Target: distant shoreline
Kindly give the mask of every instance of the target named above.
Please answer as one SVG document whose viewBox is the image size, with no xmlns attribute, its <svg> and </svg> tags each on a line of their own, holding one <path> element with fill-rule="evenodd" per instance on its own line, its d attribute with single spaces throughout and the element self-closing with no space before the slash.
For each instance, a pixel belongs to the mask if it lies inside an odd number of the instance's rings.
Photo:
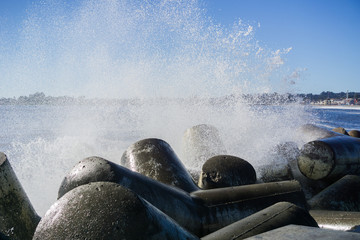
<svg viewBox="0 0 360 240">
<path fill-rule="evenodd" d="M 338 109 L 353 109 L 360 110 L 360 105 L 327 105 L 315 104 L 311 104 L 313 105 L 309 105 L 315 108 L 321 108 Z"/>
</svg>

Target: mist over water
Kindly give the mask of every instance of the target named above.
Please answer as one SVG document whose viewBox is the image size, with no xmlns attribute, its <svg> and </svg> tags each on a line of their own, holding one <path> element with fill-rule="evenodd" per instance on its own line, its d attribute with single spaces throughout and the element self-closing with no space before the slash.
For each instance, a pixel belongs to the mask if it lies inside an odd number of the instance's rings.
<svg viewBox="0 0 360 240">
<path fill-rule="evenodd" d="M 297 141 L 293 129 L 312 120 L 300 105 L 257 107 L 246 104 L 240 94 L 247 93 L 261 93 L 290 89 L 280 80 L 288 75 L 284 67 L 284 57 L 291 49 L 266 49 L 255 39 L 257 27 L 238 21 L 230 27 L 219 25 L 206 14 L 205 3 L 194 1 L 167 1 L 87 0 L 69 6 L 61 1 L 45 1 L 31 5 L 17 41 L 6 49 L 8 60 L 0 60 L 0 69 L 11 84 L 6 87 L 21 93 L 25 91 L 42 91 L 50 95 L 62 95 L 126 99 L 120 103 L 70 106 L 24 106 L 7 109 L 8 125 L 12 130 L 9 143 L 2 143 L 3 148 L 37 211 L 42 215 L 56 199 L 58 188 L 63 177 L 77 162 L 86 157 L 97 155 L 119 163 L 122 154 L 129 145 L 143 138 L 156 137 L 167 141 L 181 158 L 181 141 L 184 131 L 188 128 L 201 123 L 211 124 L 218 129 L 229 154 L 241 157 L 256 165 L 266 164 L 268 153 L 276 144 L 287 141 Z M 185 161 L 188 168 L 192 168 L 198 164 Z M 229 96 L 216 100 L 212 97 Z"/>
</svg>

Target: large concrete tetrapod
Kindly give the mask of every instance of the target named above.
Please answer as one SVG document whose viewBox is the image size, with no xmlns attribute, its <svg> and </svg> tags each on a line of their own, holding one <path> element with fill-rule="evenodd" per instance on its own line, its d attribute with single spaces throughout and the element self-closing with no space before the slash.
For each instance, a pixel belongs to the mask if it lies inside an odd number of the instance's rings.
<svg viewBox="0 0 360 240">
<path fill-rule="evenodd" d="M 358 130 L 351 130 L 350 132 L 349 130 L 349 135 L 353 137 L 360 138 L 360 131 Z"/>
<path fill-rule="evenodd" d="M 245 218 L 227 226 L 200 239 L 203 240 L 231 240 L 235 239 L 238 240 L 243 239 L 277 228 L 291 224 L 302 225 L 307 226 L 318 227 L 317 223 L 310 215 L 307 211 L 293 204 L 286 202 L 279 202 L 265 209 L 251 215 Z"/>
<path fill-rule="evenodd" d="M 118 184 L 109 182 L 95 182 L 80 186 L 70 191 L 51 206 L 39 224 L 34 235 L 34 240 L 74 240 L 78 239 L 115 240 L 120 239 L 143 240 L 147 239 L 152 240 L 164 239 L 181 240 L 197 240 L 198 238 L 192 235 L 178 225 L 173 220 L 126 188 Z"/>
<path fill-rule="evenodd" d="M 177 187 L 186 191 L 191 192 L 199 189 L 193 180 L 191 176 L 168 143 L 160 139 L 152 138 L 141 140 L 131 145 L 124 153 L 121 159 L 121 165 L 141 174 L 163 183 Z"/>
<path fill-rule="evenodd" d="M 360 176 L 352 175 L 347 175 L 340 179 L 317 194 L 312 198 L 308 202 L 311 209 L 331 210 L 344 211 L 360 211 Z"/>
<path fill-rule="evenodd" d="M 184 132 L 182 140 L 182 152 L 183 160 L 186 165 L 190 165 L 197 169 L 200 169 L 207 159 L 217 155 L 223 155 L 227 153 L 225 146 L 220 136 L 218 129 L 214 126 L 207 124 L 199 124 L 188 129 Z"/>
<path fill-rule="evenodd" d="M 89 157 L 79 162 L 66 176 L 60 186 L 58 197 L 62 197 L 67 192 L 78 186 L 91 182 L 104 181 L 114 182 L 130 189 L 172 218 L 182 226 L 191 232 L 199 234 L 202 232 L 201 221 L 198 213 L 205 210 L 200 206 L 196 205 L 188 193 L 182 190 L 154 180 L 131 170 L 99 157 Z"/>
<path fill-rule="evenodd" d="M 288 201 L 303 207 L 306 205 L 305 200 L 299 184 L 295 181 L 251 185 L 208 190 L 204 191 L 199 190 L 190 194 L 180 189 L 159 182 L 104 159 L 97 157 L 92 157 L 80 161 L 69 173 L 63 181 L 59 190 L 59 197 L 61 197 L 67 192 L 76 187 L 90 182 L 103 181 L 108 181 L 117 183 L 125 187 L 130 189 L 144 199 L 175 220 L 178 224 L 197 236 L 203 236 L 239 220 L 280 201 Z"/>
<path fill-rule="evenodd" d="M 299 151 L 297 144 L 294 142 L 282 142 L 273 147 L 270 151 L 267 157 L 270 161 L 263 165 L 257 167 L 257 171 L 259 172 L 259 180 L 263 182 L 269 182 L 289 180 L 293 180 L 294 178 L 291 167 L 291 164 L 296 161 Z"/>
<path fill-rule="evenodd" d="M 192 198 L 201 200 L 203 205 L 207 207 L 207 213 L 202 215 L 204 232 L 211 233 L 234 222 L 249 216 L 259 211 L 276 203 L 285 201 L 293 203 L 302 208 L 306 209 L 306 204 L 304 195 L 298 182 L 296 181 L 284 181 L 278 182 L 256 184 L 233 187 L 221 188 L 205 190 L 201 190 L 191 193 Z"/>
<path fill-rule="evenodd" d="M 288 225 L 283 227 L 272 230 L 246 239 L 249 240 L 287 240 L 291 239 L 302 240 L 308 240 L 312 239 L 321 240 L 331 240 L 335 239 L 352 240 L 359 240 L 360 236 L 358 233 L 354 233 L 338 231 L 318 228 L 306 226 L 292 225 Z"/>
<path fill-rule="evenodd" d="M 309 212 L 310 214 L 316 221 L 321 228 L 337 230 L 348 231 L 360 230 L 360 212 L 344 211 L 340 211 L 318 210 L 310 210 Z"/>
<path fill-rule="evenodd" d="M 313 124 L 306 124 L 297 129 L 297 132 L 300 138 L 301 139 L 306 142 L 312 141 L 320 139 L 327 138 L 335 136 L 343 136 L 343 134 L 333 131 L 327 129 Z"/>
<path fill-rule="evenodd" d="M 302 174 L 311 179 L 317 180 L 324 179 L 338 179 L 348 174 L 360 174 L 360 139 L 343 135 L 341 136 L 337 136 L 321 139 L 307 143 L 303 147 L 298 158 L 298 165 Z"/>
<path fill-rule="evenodd" d="M 235 156 L 227 155 L 217 155 L 207 160 L 202 167 L 202 171 L 200 177 L 198 185 L 203 189 L 221 188 L 225 187 L 245 185 L 250 184 L 254 184 L 256 181 L 256 174 L 255 170 L 251 164 L 245 160 Z"/>
<path fill-rule="evenodd" d="M 37 225 L 41 218 L 37 215 L 20 183 L 15 174 L 5 154 L 0 152 L 0 232 L 14 240 L 23 240 L 32 239 L 33 234 Z"/>
</svg>

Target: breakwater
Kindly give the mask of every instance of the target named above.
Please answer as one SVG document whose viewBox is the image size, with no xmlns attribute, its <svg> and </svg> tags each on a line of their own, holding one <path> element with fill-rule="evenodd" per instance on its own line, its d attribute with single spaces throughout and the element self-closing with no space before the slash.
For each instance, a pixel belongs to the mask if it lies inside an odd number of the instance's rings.
<svg viewBox="0 0 360 240">
<path fill-rule="evenodd" d="M 0 229 L 3 239 L 204 239 L 243 239 L 254 236 L 276 236 L 284 229 L 292 229 L 292 236 L 316 236 L 320 233 L 330 239 L 334 235 L 348 239 L 360 239 L 359 231 L 360 179 L 360 139 L 349 135 L 341 129 L 326 130 L 313 125 L 306 125 L 299 129 L 300 134 L 316 136 L 317 140 L 308 142 L 299 148 L 293 143 L 285 143 L 277 146 L 275 153 L 280 157 L 287 159 L 287 164 L 280 169 L 274 165 L 269 165 L 256 172 L 249 162 L 238 157 L 224 154 L 224 148 L 220 147 L 204 162 L 201 172 L 190 174 L 169 144 L 160 139 L 144 139 L 133 144 L 125 151 L 121 160 L 121 165 L 96 156 L 84 159 L 74 166 L 63 179 L 58 192 L 58 199 L 41 219 L 36 213 L 17 179 L 5 154 L 1 153 L 0 215 Z M 191 140 L 192 144 L 183 145 L 200 158 L 208 151 L 203 140 L 202 144 L 195 144 L 190 136 L 195 136 L 199 139 L 208 139 L 214 149 L 218 146 L 224 146 L 214 126 L 206 127 L 199 125 L 186 130 L 183 141 Z M 288 239 L 286 234 L 276 238 Z"/>
</svg>

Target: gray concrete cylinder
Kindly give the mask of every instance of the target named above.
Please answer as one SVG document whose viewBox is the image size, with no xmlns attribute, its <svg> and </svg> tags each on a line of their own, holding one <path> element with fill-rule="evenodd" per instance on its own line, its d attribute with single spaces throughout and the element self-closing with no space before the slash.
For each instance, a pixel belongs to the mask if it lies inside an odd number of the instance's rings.
<svg viewBox="0 0 360 240">
<path fill-rule="evenodd" d="M 360 212 L 342 211 L 317 210 L 310 210 L 309 212 L 310 214 L 316 221 L 321 228 L 337 230 L 344 231 L 352 231 L 360 228 Z"/>
<path fill-rule="evenodd" d="M 303 194 L 298 183 L 294 182 L 287 182 L 242 186 L 193 192 L 191 195 L 184 191 L 159 182 L 116 164 L 97 157 L 92 157 L 83 160 L 76 165 L 64 179 L 59 190 L 59 198 L 67 192 L 76 187 L 89 182 L 102 181 L 108 181 L 117 183 L 131 190 L 166 214 L 191 233 L 200 237 L 217 230 L 267 207 L 277 202 L 284 201 L 291 202 L 300 206 L 305 206 L 305 202 Z"/>
<path fill-rule="evenodd" d="M 311 209 L 331 210 L 344 211 L 360 211 L 360 176 L 351 175 L 347 175 L 337 181 L 323 190 L 308 201 L 308 203 Z"/>
<path fill-rule="evenodd" d="M 302 240 L 314 240 L 312 239 L 321 240 L 331 240 L 335 239 L 352 240 L 359 240 L 360 236 L 358 233 L 354 233 L 338 231 L 318 228 L 306 226 L 292 225 L 289 225 L 282 227 L 254 236 L 246 239 L 249 240 L 287 240 L 291 239 Z"/>
<path fill-rule="evenodd" d="M 313 141 L 319 139 L 327 138 L 335 136 L 342 136 L 343 134 L 338 133 L 316 125 L 312 124 L 306 124 L 297 129 L 297 133 L 302 140 L 306 142 Z"/>
<path fill-rule="evenodd" d="M 201 220 L 198 213 L 205 210 L 200 206 L 196 205 L 188 193 L 180 189 L 176 188 L 170 186 L 154 180 L 131 170 L 99 157 L 89 157 L 76 164 L 63 180 L 59 189 L 58 198 L 60 198 L 66 193 L 74 188 L 87 183 L 101 181 L 107 181 L 117 183 L 131 190 L 138 195 L 149 202 L 176 221 L 180 226 L 197 235 L 202 233 Z"/>
<path fill-rule="evenodd" d="M 279 202 L 265 209 L 255 213 L 241 220 L 227 226 L 200 239 L 203 240 L 231 240 L 236 239 L 238 240 L 243 239 L 284 226 L 291 224 L 302 225 L 307 226 L 318 227 L 317 223 L 310 215 L 307 211 L 293 204 L 286 202 Z"/>
<path fill-rule="evenodd" d="M 133 144 L 123 153 L 120 164 L 134 171 L 158 181 L 170 185 L 177 187 L 185 191 L 190 192 L 194 191 L 198 189 L 191 176 L 168 143 L 160 139 L 150 138 L 152 139 L 144 139 Z"/>
<path fill-rule="evenodd" d="M 310 179 L 303 175 L 300 171 L 296 160 L 289 163 L 293 178 L 299 182 L 301 186 L 304 193 L 306 199 L 308 200 L 310 199 L 318 193 L 333 183 L 333 181 L 320 180 L 316 180 Z"/>
<path fill-rule="evenodd" d="M 207 207 L 207 212 L 202 217 L 204 232 L 211 233 L 232 223 L 249 216 L 278 202 L 290 202 L 306 210 L 307 206 L 301 187 L 297 181 L 284 181 L 282 182 L 265 183 L 231 187 L 205 190 L 201 190 L 191 193 L 192 197 L 201 201 L 203 205 Z"/>
<path fill-rule="evenodd" d="M 227 155 L 217 155 L 207 160 L 202 167 L 202 171 L 200 175 L 198 186 L 203 189 L 223 188 L 226 187 L 245 185 L 250 184 L 254 184 L 256 181 L 256 174 L 255 170 L 251 164 L 245 160 L 238 157 Z"/>
<path fill-rule="evenodd" d="M 318 140 L 307 143 L 303 147 L 298 158 L 298 165 L 302 174 L 311 179 L 317 180 L 324 179 L 338 179 L 348 174 L 360 174 L 360 139 L 342 135 Z"/>
<path fill-rule="evenodd" d="M 206 124 L 201 124 L 192 127 L 186 130 L 183 135 L 182 142 L 182 155 L 184 163 L 188 166 L 192 166 L 193 168 L 200 169 L 205 162 L 205 161 L 214 156 L 219 155 L 227 154 L 227 152 L 219 133 L 218 129 L 212 125 Z"/>
<path fill-rule="evenodd" d="M 192 235 L 178 225 L 173 220 L 126 188 L 116 183 L 104 182 L 96 182 L 80 186 L 70 191 L 52 205 L 38 225 L 33 240 L 39 240 L 98 239 L 110 240 L 121 239 L 168 239 L 181 240 L 185 239 L 194 240 L 199 239 Z"/>
<path fill-rule="evenodd" d="M 5 154 L 0 152 L 0 230 L 5 236 L 9 236 L 10 239 L 19 240 L 23 240 L 32 239 L 33 234 L 37 225 L 41 218 L 36 213 L 29 200 L 14 172 Z"/>
</svg>

